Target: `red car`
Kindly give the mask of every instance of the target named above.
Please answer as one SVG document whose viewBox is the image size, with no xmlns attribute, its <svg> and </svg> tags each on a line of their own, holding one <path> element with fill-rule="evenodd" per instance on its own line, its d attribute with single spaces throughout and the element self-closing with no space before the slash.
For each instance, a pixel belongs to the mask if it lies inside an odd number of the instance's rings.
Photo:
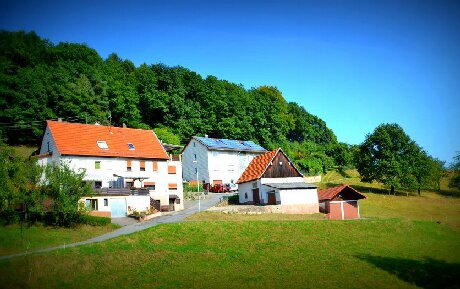
<svg viewBox="0 0 460 289">
<path fill-rule="evenodd" d="M 225 185 L 219 184 L 215 184 L 217 185 L 212 186 L 210 190 L 210 191 L 214 193 L 218 193 L 229 192 L 230 190 L 230 186 L 226 184 Z"/>
</svg>

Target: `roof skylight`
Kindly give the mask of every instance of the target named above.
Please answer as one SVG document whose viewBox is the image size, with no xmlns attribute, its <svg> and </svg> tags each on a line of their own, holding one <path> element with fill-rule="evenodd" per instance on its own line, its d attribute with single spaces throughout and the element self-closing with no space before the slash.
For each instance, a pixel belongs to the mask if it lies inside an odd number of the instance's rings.
<svg viewBox="0 0 460 289">
<path fill-rule="evenodd" d="M 128 143 L 128 146 L 129 150 L 135 150 L 135 148 L 134 144 L 130 143 Z"/>
<path fill-rule="evenodd" d="M 99 148 L 104 149 L 108 149 L 108 145 L 107 145 L 106 141 L 97 141 L 97 144 Z"/>
</svg>

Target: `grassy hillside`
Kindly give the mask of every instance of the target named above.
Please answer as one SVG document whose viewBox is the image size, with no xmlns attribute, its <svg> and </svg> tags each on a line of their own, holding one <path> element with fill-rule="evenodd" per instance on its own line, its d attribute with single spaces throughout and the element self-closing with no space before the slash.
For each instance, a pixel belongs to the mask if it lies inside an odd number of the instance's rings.
<svg viewBox="0 0 460 289">
<path fill-rule="evenodd" d="M 39 148 L 28 146 L 11 146 L 11 147 L 17 155 L 19 155 L 25 158 L 27 158 L 32 155 L 32 153 L 38 149 Z"/>
<path fill-rule="evenodd" d="M 12 224 L 14 225 L 0 226 L 0 256 L 23 252 L 43 248 L 47 248 L 86 240 L 96 236 L 111 232 L 119 227 L 113 224 L 105 226 L 98 226 L 82 225 L 76 228 L 61 228 L 45 226 L 38 224 L 30 226 L 25 225 L 21 230 L 20 224 Z"/>
<path fill-rule="evenodd" d="M 339 221 L 327 221 L 320 215 L 245 215 L 210 213 L 199 213 L 188 218 L 189 222 L 156 226 L 141 232 L 99 243 L 41 254 L 0 261 L 0 288 L 233 288 L 460 288 L 460 198 L 422 191 L 422 196 L 401 194 L 389 196 L 380 184 L 367 184 L 359 182 L 355 172 L 351 171 L 347 179 L 336 173 L 326 175 L 319 187 L 325 187 L 347 182 L 366 194 L 367 199 L 360 202 L 363 220 Z"/>
<path fill-rule="evenodd" d="M 158 226 L 142 232 L 114 239 L 106 242 L 0 262 L 0 286 L 7 288 L 114 288 L 215 288 L 417 288 L 458 288 L 459 283 L 458 274 L 460 267 L 459 233 L 451 228 L 434 222 L 387 219 L 360 221 L 308 221 L 286 222 L 275 221 L 221 222 L 192 222 Z"/>
</svg>

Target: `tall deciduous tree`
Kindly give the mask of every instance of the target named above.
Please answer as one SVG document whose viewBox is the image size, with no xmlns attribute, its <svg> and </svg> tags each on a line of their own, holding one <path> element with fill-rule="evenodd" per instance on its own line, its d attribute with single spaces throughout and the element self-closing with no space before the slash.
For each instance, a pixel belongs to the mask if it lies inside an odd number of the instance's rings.
<svg viewBox="0 0 460 289">
<path fill-rule="evenodd" d="M 357 164 L 357 168 L 361 176 L 362 180 L 367 182 L 378 181 L 383 183 L 391 188 L 391 193 L 395 193 L 395 188 L 405 187 L 409 181 L 414 180 L 411 176 L 411 168 L 414 166 L 413 161 L 414 150 L 418 149 L 415 143 L 398 124 L 381 124 L 376 128 L 372 134 L 368 134 L 364 142 L 360 145 L 358 155 Z"/>
<path fill-rule="evenodd" d="M 460 152 L 457 152 L 457 154 L 454 159 L 455 160 L 453 164 L 451 165 L 450 169 L 453 170 L 454 174 L 454 175 L 450 181 L 449 183 L 449 187 L 454 188 L 458 188 L 456 189 L 460 190 Z"/>
</svg>

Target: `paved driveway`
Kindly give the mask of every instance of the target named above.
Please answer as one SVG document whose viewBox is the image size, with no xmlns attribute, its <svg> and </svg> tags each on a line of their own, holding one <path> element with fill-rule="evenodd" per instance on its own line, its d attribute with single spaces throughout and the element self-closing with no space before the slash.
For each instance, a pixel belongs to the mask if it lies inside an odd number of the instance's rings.
<svg viewBox="0 0 460 289">
<path fill-rule="evenodd" d="M 186 217 L 199 211 L 199 206 L 201 211 L 203 211 L 215 205 L 222 197 L 230 194 L 213 194 L 208 195 L 209 199 L 199 201 L 197 200 L 184 202 L 184 210 L 176 212 L 172 212 L 156 218 L 144 222 L 127 225 L 115 231 L 80 242 L 43 249 L 10 255 L 0 257 L 0 260 L 7 259 L 15 257 L 24 256 L 28 254 L 35 253 L 47 252 L 59 249 L 64 249 L 68 247 L 73 247 L 92 243 L 105 241 L 116 237 L 133 233 L 161 224 L 174 223 L 182 221 Z"/>
</svg>

